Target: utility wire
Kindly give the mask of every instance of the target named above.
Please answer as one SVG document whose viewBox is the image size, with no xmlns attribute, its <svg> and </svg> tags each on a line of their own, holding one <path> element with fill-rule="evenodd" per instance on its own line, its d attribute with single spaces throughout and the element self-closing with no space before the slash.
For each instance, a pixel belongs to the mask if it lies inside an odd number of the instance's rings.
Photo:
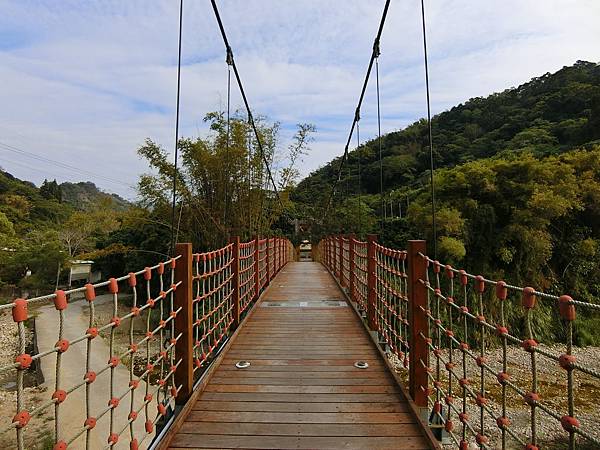
<svg viewBox="0 0 600 450">
<path fill-rule="evenodd" d="M 328 215 L 336 188 L 340 180 L 344 164 L 348 158 L 348 149 L 356 125 L 359 119 L 361 106 L 375 59 L 379 54 L 380 45 L 379 44 L 386 18 L 390 2 L 390 0 L 386 0 L 376 37 L 373 45 L 373 49 L 362 88 L 355 114 L 350 130 L 348 138 L 344 149 L 344 153 L 339 167 L 337 176 L 334 182 L 326 204 L 326 210 L 325 217 L 328 217 Z"/>
<path fill-rule="evenodd" d="M 430 173 L 431 195 L 431 204 L 433 236 L 434 259 L 437 259 L 437 234 L 436 211 L 435 189 L 434 180 L 434 161 L 433 148 L 432 127 L 431 118 L 430 95 L 428 60 L 426 32 L 426 24 L 425 15 L 424 0 L 421 0 L 422 26 L 423 36 L 424 58 L 425 75 L 426 85 L 427 109 L 429 142 L 430 158 Z"/>
<path fill-rule="evenodd" d="M 228 54 L 231 58 L 231 65 L 233 68 L 234 72 L 247 112 L 250 123 L 255 135 L 260 154 L 277 198 L 283 210 L 283 203 L 280 196 L 269 165 L 268 160 L 265 154 L 258 130 L 254 121 L 247 97 L 245 93 L 241 79 L 234 59 L 232 50 L 229 44 L 225 30 L 215 0 L 211 0 L 216 19 Z"/>
<path fill-rule="evenodd" d="M 172 210 L 171 233 L 171 246 L 170 253 L 174 256 L 176 234 L 175 233 L 176 207 L 176 201 L 177 177 L 178 155 L 179 118 L 180 112 L 180 96 L 181 74 L 182 37 L 183 19 L 183 0 L 180 0 L 179 23 L 178 55 L 177 82 L 176 107 L 175 138 L 174 161 L 173 186 L 172 199 Z"/>
<path fill-rule="evenodd" d="M 72 171 L 76 171 L 77 173 L 86 174 L 96 178 L 113 183 L 117 183 L 132 188 L 133 186 L 121 180 L 115 179 L 98 174 L 73 165 L 48 158 L 42 156 L 5 143 L 0 142 L 0 149 L 4 150 L 34 159 L 46 163 Z M 39 170 L 39 166 L 38 168 L 35 170 Z"/>
</svg>

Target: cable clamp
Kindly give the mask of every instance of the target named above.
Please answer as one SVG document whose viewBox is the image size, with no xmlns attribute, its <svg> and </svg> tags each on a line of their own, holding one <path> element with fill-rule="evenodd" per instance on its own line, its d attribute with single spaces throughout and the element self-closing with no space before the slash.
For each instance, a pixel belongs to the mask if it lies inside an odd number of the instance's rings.
<svg viewBox="0 0 600 450">
<path fill-rule="evenodd" d="M 360 116 L 360 110 L 357 106 L 357 108 L 355 112 L 355 119 L 354 117 L 355 122 L 359 122 L 361 117 Z"/>
<path fill-rule="evenodd" d="M 375 58 L 377 58 L 381 55 L 380 46 L 379 38 L 376 38 L 373 45 L 373 53 Z"/>
<path fill-rule="evenodd" d="M 233 64 L 233 53 L 231 47 L 227 46 L 226 51 L 227 52 L 226 59 L 226 63 L 230 66 L 234 65 Z"/>
</svg>

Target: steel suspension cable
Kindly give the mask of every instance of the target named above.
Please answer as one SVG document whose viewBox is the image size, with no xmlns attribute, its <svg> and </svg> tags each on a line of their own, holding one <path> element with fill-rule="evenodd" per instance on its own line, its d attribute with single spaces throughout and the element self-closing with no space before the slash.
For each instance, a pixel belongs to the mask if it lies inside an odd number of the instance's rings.
<svg viewBox="0 0 600 450">
<path fill-rule="evenodd" d="M 283 204 L 269 165 L 268 160 L 265 154 L 258 130 L 254 121 L 247 97 L 245 93 L 241 79 L 236 65 L 231 47 L 229 44 L 222 20 L 215 0 L 211 0 L 212 7 L 227 51 L 231 58 L 231 65 L 233 68 L 236 79 L 244 104 L 246 108 L 249 120 L 257 141 L 257 145 L 262 159 L 264 163 L 269 179 L 272 185 L 278 201 L 283 211 Z"/>
<path fill-rule="evenodd" d="M 229 160 L 230 134 L 230 113 L 231 91 L 231 63 L 230 54 L 228 51 L 226 61 L 228 66 L 227 81 L 227 117 L 226 140 L 226 157 L 227 163 Z M 230 179 L 228 171 L 225 175 L 225 179 L 224 212 L 223 217 L 224 223 L 226 226 L 227 212 L 228 200 L 229 178 Z"/>
<path fill-rule="evenodd" d="M 434 159 L 433 150 L 432 127 L 431 118 L 430 93 L 427 44 L 426 33 L 426 24 L 425 15 L 424 0 L 421 0 L 421 8 L 423 40 L 426 89 L 427 107 L 428 132 L 429 140 L 430 162 L 430 173 L 431 195 L 432 222 L 434 259 L 437 259 L 437 235 L 436 212 L 435 187 L 434 180 Z"/>
<path fill-rule="evenodd" d="M 377 49 L 377 56 L 375 60 L 376 72 L 376 84 L 377 106 L 378 137 L 379 164 L 380 174 L 380 205 L 381 209 L 380 214 L 380 230 L 383 234 L 383 222 L 386 217 L 383 189 L 383 173 L 382 152 L 381 129 L 380 97 L 379 72 L 379 68 L 378 61 L 380 52 L 378 47 Z"/>
<path fill-rule="evenodd" d="M 360 111 L 375 58 L 379 55 L 379 43 L 389 8 L 390 0 L 386 0 L 376 37 L 373 45 L 373 49 L 365 77 L 355 114 L 344 150 L 337 176 L 332 186 L 326 205 L 326 210 L 325 217 L 327 217 L 338 182 L 339 183 L 344 164 L 348 158 L 348 148 L 357 123 L 357 119 L 360 115 Z"/>
<path fill-rule="evenodd" d="M 358 206 L 359 204 L 358 217 L 359 226 L 358 228 L 359 232 L 358 234 L 360 240 L 362 231 L 362 197 L 361 192 L 362 188 L 361 183 L 361 164 L 360 141 L 360 133 L 359 120 L 356 125 L 356 129 L 357 145 L 356 151 L 358 158 Z"/>
<path fill-rule="evenodd" d="M 173 183 L 172 202 L 171 240 L 170 254 L 173 255 L 175 247 L 175 230 L 176 208 L 176 200 L 177 196 L 176 192 L 177 186 L 178 147 L 179 126 L 180 104 L 181 69 L 182 41 L 183 15 L 183 0 L 180 0 L 179 19 L 178 57 L 177 80 L 176 109 L 175 136 L 174 163 Z"/>
</svg>

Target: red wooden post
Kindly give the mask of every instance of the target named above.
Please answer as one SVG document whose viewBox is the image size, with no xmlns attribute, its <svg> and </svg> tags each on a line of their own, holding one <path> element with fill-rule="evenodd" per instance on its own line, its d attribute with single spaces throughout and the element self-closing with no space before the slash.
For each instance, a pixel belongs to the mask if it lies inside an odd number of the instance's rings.
<svg viewBox="0 0 600 450">
<path fill-rule="evenodd" d="M 355 262 L 354 245 L 355 235 L 353 234 L 348 235 L 349 245 L 349 294 L 351 299 L 354 300 L 355 282 Z"/>
<path fill-rule="evenodd" d="M 232 253 L 233 260 L 232 261 L 232 309 L 233 319 L 232 328 L 235 329 L 239 326 L 240 312 L 240 305 L 239 301 L 240 287 L 240 282 L 239 273 L 240 263 L 239 259 L 240 253 L 239 251 L 240 247 L 240 236 L 231 237 L 231 243 L 233 244 Z"/>
<path fill-rule="evenodd" d="M 409 343 L 410 357 L 409 380 L 409 392 L 417 407 L 428 408 L 428 398 L 427 394 L 428 384 L 428 374 L 426 368 L 429 363 L 429 349 L 425 339 L 429 338 L 429 334 L 427 317 L 423 309 L 427 309 L 427 288 L 418 280 L 425 280 L 427 267 L 426 262 L 418 253 L 426 254 L 426 242 L 422 240 L 409 240 L 408 245 L 408 284 L 409 306 Z"/>
<path fill-rule="evenodd" d="M 377 330 L 377 325 L 375 307 L 377 291 L 376 290 L 376 251 L 375 244 L 377 240 L 377 235 L 369 234 L 367 237 L 368 246 L 367 247 L 367 271 L 368 275 L 367 279 L 368 283 L 367 312 L 367 322 L 370 330 L 374 331 Z"/>
<path fill-rule="evenodd" d="M 279 269 L 281 269 L 283 267 L 284 263 L 283 259 L 284 253 L 284 246 L 285 242 L 283 238 L 282 237 L 279 241 L 279 246 L 280 250 L 279 255 Z"/>
<path fill-rule="evenodd" d="M 176 254 L 182 256 L 176 261 L 175 270 L 175 282 L 182 282 L 175 291 L 174 300 L 174 310 L 181 308 L 175 319 L 175 327 L 176 333 L 182 333 L 175 346 L 175 354 L 177 359 L 181 358 L 181 363 L 175 372 L 175 386 L 182 386 L 176 398 L 176 404 L 184 404 L 189 398 L 193 390 L 193 325 L 192 270 L 193 260 L 191 243 L 177 243 L 175 250 Z"/>
<path fill-rule="evenodd" d="M 259 260 L 260 256 L 260 237 L 256 235 L 255 240 L 254 265 L 254 273 L 255 295 L 255 299 L 259 298 L 260 290 L 260 264 Z"/>
</svg>

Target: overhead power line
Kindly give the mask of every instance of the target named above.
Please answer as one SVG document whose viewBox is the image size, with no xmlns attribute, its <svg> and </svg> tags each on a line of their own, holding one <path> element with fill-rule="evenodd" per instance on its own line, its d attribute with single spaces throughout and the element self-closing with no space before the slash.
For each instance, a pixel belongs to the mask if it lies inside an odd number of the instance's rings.
<svg viewBox="0 0 600 450">
<path fill-rule="evenodd" d="M 241 79 L 234 59 L 232 50 L 229 44 L 225 30 L 215 0 L 211 0 L 212 5 L 227 52 L 227 63 L 230 64 L 233 69 L 248 116 L 248 119 L 250 123 L 256 139 L 259 151 L 274 191 L 281 206 L 283 209 L 283 204 L 277 187 L 267 158 L 265 154 L 258 130 L 254 121 L 247 97 L 245 93 Z"/>
<path fill-rule="evenodd" d="M 386 0 L 376 37 L 374 41 L 373 48 L 369 63 L 356 109 L 353 121 L 350 130 L 340 165 L 338 169 L 338 173 L 333 185 L 326 204 L 326 212 L 325 217 L 327 217 L 335 192 L 335 190 L 341 178 L 342 171 L 345 163 L 348 158 L 348 149 L 356 126 L 360 118 L 360 111 L 370 76 L 375 59 L 380 55 L 380 40 L 387 15 L 390 2 L 390 0 Z"/>
</svg>

